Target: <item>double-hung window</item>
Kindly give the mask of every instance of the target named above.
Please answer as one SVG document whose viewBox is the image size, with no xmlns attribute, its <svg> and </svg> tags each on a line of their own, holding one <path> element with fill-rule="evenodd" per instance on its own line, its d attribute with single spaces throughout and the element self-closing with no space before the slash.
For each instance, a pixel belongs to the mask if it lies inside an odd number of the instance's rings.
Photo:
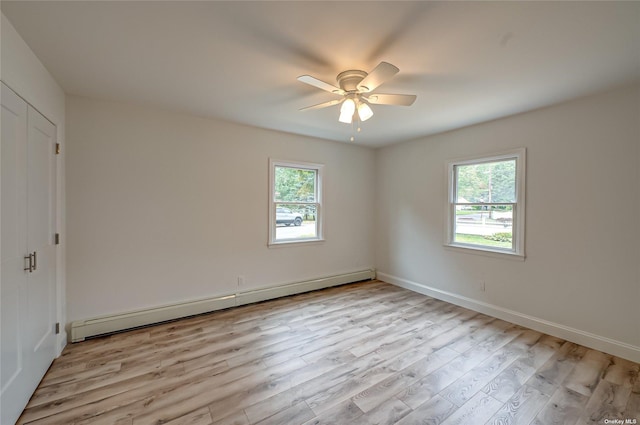
<svg viewBox="0 0 640 425">
<path fill-rule="evenodd" d="M 322 240 L 322 175 L 323 165 L 319 164 L 270 160 L 270 194 L 269 217 L 269 244 L 272 245 Z"/>
<path fill-rule="evenodd" d="M 523 148 L 494 155 L 451 161 L 447 163 L 448 181 L 447 227 L 445 244 L 449 246 L 516 255 L 524 258 L 525 180 L 526 150 Z"/>
</svg>

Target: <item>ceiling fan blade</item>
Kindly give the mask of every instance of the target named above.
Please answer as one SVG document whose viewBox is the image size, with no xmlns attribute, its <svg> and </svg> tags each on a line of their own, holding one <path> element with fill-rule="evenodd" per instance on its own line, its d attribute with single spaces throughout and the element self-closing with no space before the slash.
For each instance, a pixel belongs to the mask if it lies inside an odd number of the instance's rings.
<svg viewBox="0 0 640 425">
<path fill-rule="evenodd" d="M 344 101 L 344 99 L 335 99 L 337 100 L 333 100 L 326 102 L 303 108 L 300 109 L 300 111 L 319 109 L 336 105 Z"/>
<path fill-rule="evenodd" d="M 310 85 L 337 95 L 343 95 L 344 91 L 339 88 L 309 75 L 304 75 L 297 77 L 298 81 L 305 83 Z"/>
<path fill-rule="evenodd" d="M 358 90 L 363 93 L 372 91 L 376 88 L 399 72 L 399 69 L 395 66 L 386 62 L 380 62 L 358 85 Z"/>
<path fill-rule="evenodd" d="M 394 94 L 372 94 L 364 98 L 371 104 L 390 105 L 408 106 L 412 105 L 415 101 L 417 97 L 416 95 Z"/>
</svg>

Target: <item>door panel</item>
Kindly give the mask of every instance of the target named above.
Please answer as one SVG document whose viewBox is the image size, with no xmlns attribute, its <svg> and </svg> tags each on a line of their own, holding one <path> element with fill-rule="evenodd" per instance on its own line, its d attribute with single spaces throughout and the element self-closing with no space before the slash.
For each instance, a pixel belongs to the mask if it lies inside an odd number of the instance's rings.
<svg viewBox="0 0 640 425">
<path fill-rule="evenodd" d="M 46 371 L 55 355 L 55 314 L 55 248 L 53 244 L 55 225 L 55 126 L 29 105 L 28 112 L 27 185 L 28 251 L 34 254 L 34 270 L 28 275 L 28 291 L 30 334 L 33 359 L 31 370 L 37 383 Z"/>
<path fill-rule="evenodd" d="M 1 363 L 0 376 L 1 412 L 0 423 L 9 424 L 19 415 L 24 405 L 24 397 L 30 395 L 28 374 L 29 353 L 26 326 L 28 317 L 27 284 L 28 280 L 24 257 L 27 253 L 27 185 L 26 181 L 27 123 L 27 104 L 12 91 L 2 84 L 1 90 L 1 133 L 2 139 L 0 155 L 1 161 L 1 239 L 0 314 L 1 318 L 0 331 Z"/>
<path fill-rule="evenodd" d="M 26 251 L 26 224 L 27 220 L 26 207 L 26 149 L 27 127 L 27 104 L 9 89 L 2 85 L 2 146 L 1 157 L 2 177 L 1 181 L 2 203 L 2 212 L 1 216 L 2 224 L 1 242 L 2 246 L 1 257 L 3 262 L 12 258 L 22 258 Z"/>
</svg>

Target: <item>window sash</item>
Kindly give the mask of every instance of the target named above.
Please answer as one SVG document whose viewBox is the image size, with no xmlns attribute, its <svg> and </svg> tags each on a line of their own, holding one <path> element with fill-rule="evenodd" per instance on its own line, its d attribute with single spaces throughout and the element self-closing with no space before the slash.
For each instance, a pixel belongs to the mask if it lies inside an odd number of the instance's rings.
<svg viewBox="0 0 640 425">
<path fill-rule="evenodd" d="M 272 173 L 273 171 L 274 177 L 273 182 L 271 186 L 271 195 L 273 202 L 293 204 L 299 202 L 303 202 L 310 203 L 319 202 L 319 175 L 320 173 L 318 168 L 313 168 L 306 166 L 284 165 L 281 163 L 274 163 Z M 276 195 L 275 178 L 275 168 L 288 168 L 296 170 L 314 171 L 314 189 L 313 193 L 314 199 L 313 201 L 286 201 L 281 199 L 277 199 Z"/>
<path fill-rule="evenodd" d="M 314 225 L 315 229 L 315 236 L 305 237 L 294 237 L 286 238 L 288 237 L 278 238 L 277 235 L 277 226 L 276 219 L 273 220 L 272 225 L 272 232 L 273 238 L 272 243 L 276 244 L 281 243 L 301 242 L 314 241 L 319 240 L 320 236 L 320 224 L 321 206 L 317 203 L 298 203 L 299 205 L 312 206 L 316 207 Z M 273 204 L 273 216 L 276 217 L 278 205 L 290 205 L 294 203 L 282 202 L 278 202 Z"/>
<path fill-rule="evenodd" d="M 278 204 L 297 205 L 320 205 L 318 202 L 314 202 L 310 201 L 309 202 L 299 201 L 287 201 L 275 200 L 271 202 L 274 204 Z"/>
<path fill-rule="evenodd" d="M 454 184 L 451 202 L 456 202 L 460 191 L 459 176 L 460 168 L 479 165 L 492 164 L 497 164 L 507 162 L 514 161 L 515 165 L 513 186 L 514 185 L 514 202 L 518 202 L 518 175 L 518 156 L 507 156 L 505 157 L 496 157 L 485 160 L 475 161 L 472 160 L 457 162 L 453 165 L 453 180 Z M 489 204 L 494 203 L 490 201 L 488 202 L 479 202 Z M 499 202 L 502 203 L 510 203 L 508 202 Z"/>
<path fill-rule="evenodd" d="M 465 203 L 456 202 L 452 202 L 450 203 L 456 206 L 504 206 L 517 205 L 517 202 L 500 202 L 496 203 L 492 202 L 491 203 L 487 202 L 479 202 L 473 203 L 469 202 Z"/>
<path fill-rule="evenodd" d="M 295 243 L 307 243 L 317 241 L 323 241 L 323 226 L 322 175 L 324 166 L 321 164 L 316 164 L 301 162 L 296 162 L 282 161 L 270 159 L 270 167 L 269 174 L 270 178 L 269 211 L 269 238 L 268 245 L 283 245 Z M 315 207 L 315 236 L 311 237 L 277 238 L 276 225 L 276 210 L 279 205 L 291 205 L 310 206 Z M 276 198 L 276 168 L 278 167 L 312 171 L 315 173 L 314 186 L 314 201 L 288 201 Z"/>
<path fill-rule="evenodd" d="M 478 249 L 485 249 L 493 251 L 500 251 L 510 253 L 516 253 L 518 245 L 517 225 L 518 207 L 517 203 L 451 203 L 454 205 L 453 212 L 453 218 L 451 221 L 452 226 L 451 231 L 451 237 L 450 244 L 454 246 L 463 246 Z M 511 238 L 512 240 L 510 248 L 494 246 L 490 244 L 468 243 L 456 241 L 457 229 L 457 224 L 458 224 L 455 206 L 486 206 L 490 207 L 495 206 L 512 206 L 511 215 L 512 215 L 511 230 Z M 490 211 L 482 210 L 479 213 L 485 213 Z"/>
<path fill-rule="evenodd" d="M 524 259 L 525 253 L 524 241 L 525 202 L 525 190 L 526 148 L 519 148 L 492 155 L 461 159 L 448 161 L 446 166 L 448 178 L 446 182 L 448 198 L 446 206 L 446 211 L 445 246 L 468 248 L 482 252 L 486 252 L 489 256 L 493 252 L 500 254 L 516 255 Z M 456 202 L 458 189 L 458 166 L 482 164 L 515 160 L 515 202 Z M 489 207 L 498 206 L 512 206 L 512 250 L 493 246 L 464 243 L 455 241 L 456 231 L 456 210 L 462 206 L 485 206 Z"/>
</svg>

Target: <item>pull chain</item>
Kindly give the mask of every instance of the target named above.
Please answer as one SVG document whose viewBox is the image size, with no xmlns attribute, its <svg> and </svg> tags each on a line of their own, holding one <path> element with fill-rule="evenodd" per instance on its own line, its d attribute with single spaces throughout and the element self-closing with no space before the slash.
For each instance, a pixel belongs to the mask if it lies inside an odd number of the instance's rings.
<svg viewBox="0 0 640 425">
<path fill-rule="evenodd" d="M 356 119 L 351 121 L 353 122 L 351 123 L 352 127 L 352 137 L 351 135 L 350 140 L 352 143 L 355 139 L 354 134 L 356 132 L 359 133 L 361 132 L 361 128 L 360 126 L 361 122 L 360 121 L 359 116 L 356 115 Z M 355 120 L 356 122 L 357 120 L 357 128 L 355 128 L 355 132 L 354 133 L 354 127 L 356 124 Z"/>
<path fill-rule="evenodd" d="M 354 122 L 352 119 L 351 126 L 352 134 L 350 138 L 350 141 L 353 142 L 355 140 L 354 135 Z"/>
</svg>

